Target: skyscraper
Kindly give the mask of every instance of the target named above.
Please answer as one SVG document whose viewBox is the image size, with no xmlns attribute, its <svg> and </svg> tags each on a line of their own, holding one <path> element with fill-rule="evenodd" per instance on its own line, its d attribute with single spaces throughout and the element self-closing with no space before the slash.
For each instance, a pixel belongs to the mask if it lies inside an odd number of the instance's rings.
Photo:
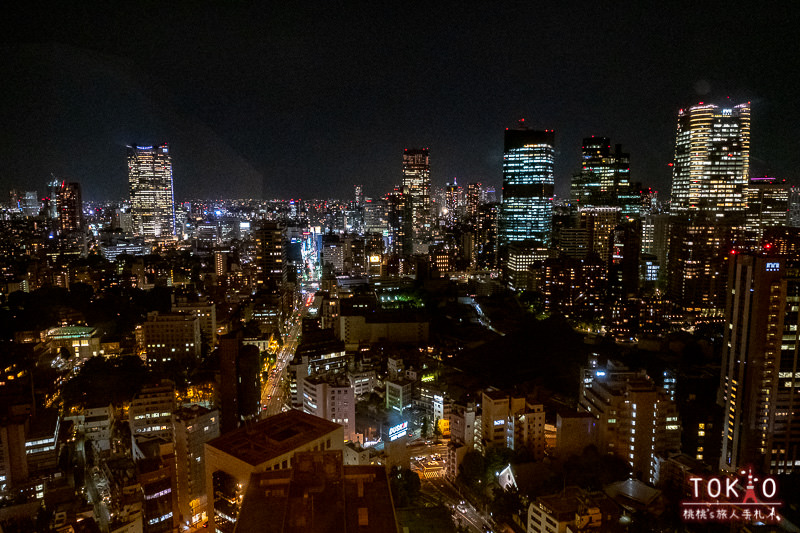
<svg viewBox="0 0 800 533">
<path fill-rule="evenodd" d="M 678 117 L 673 175 L 671 209 L 672 214 L 680 214 L 699 210 L 711 213 L 718 218 L 730 213 L 744 213 L 747 205 L 747 193 L 750 141 L 750 104 L 746 103 L 730 108 L 721 108 L 715 105 L 701 103 L 686 110 L 681 109 Z"/>
<path fill-rule="evenodd" d="M 744 466 L 753 465 L 772 474 L 792 474 L 800 471 L 800 413 L 796 410 L 800 402 L 800 356 L 797 349 L 798 341 L 800 290 L 800 269 L 796 259 L 739 254 L 731 262 L 726 306 L 720 393 L 720 401 L 724 409 L 724 427 L 720 465 L 723 470 L 736 471 Z"/>
<path fill-rule="evenodd" d="M 169 237 L 175 234 L 175 219 L 172 163 L 167 142 L 159 146 L 128 146 L 128 160 L 132 223 L 134 233 L 147 239 L 156 239 Z"/>
<path fill-rule="evenodd" d="M 500 247 L 506 247 L 512 242 L 528 240 L 536 240 L 546 245 L 549 244 L 552 225 L 552 211 L 554 184 L 554 134 L 552 130 L 538 131 L 527 128 L 522 118 L 516 128 L 505 130 L 503 166 L 503 193 L 499 232 Z"/>
<path fill-rule="evenodd" d="M 80 183 L 62 181 L 58 189 L 56 198 L 56 202 L 58 217 L 58 227 L 61 232 L 65 233 L 79 230 L 82 225 L 82 205 Z"/>
<path fill-rule="evenodd" d="M 471 219 L 475 219 L 477 216 L 479 208 L 482 202 L 482 184 L 478 182 L 479 183 L 469 183 L 467 187 L 466 212 L 467 216 Z"/>
<path fill-rule="evenodd" d="M 286 251 L 284 246 L 285 234 L 285 228 L 278 222 L 262 221 L 254 231 L 255 251 L 256 281 L 258 288 L 272 294 L 278 294 L 283 284 L 287 280 L 286 263 L 285 259 Z"/>
<path fill-rule="evenodd" d="M 622 145 L 617 144 L 612 152 L 610 139 L 606 137 L 593 137 L 583 138 L 581 172 L 574 176 L 571 185 L 570 198 L 573 203 L 579 207 L 592 206 L 617 206 L 622 208 L 623 215 L 633 214 L 638 211 L 640 200 L 638 194 L 634 194 L 630 181 L 630 155 L 622 151 Z"/>
<path fill-rule="evenodd" d="M 760 246 L 764 230 L 770 227 L 787 225 L 787 214 L 789 210 L 789 186 L 785 180 L 779 180 L 775 178 L 764 176 L 749 179 L 747 214 L 746 219 L 746 224 L 748 235 L 753 245 Z"/>
<path fill-rule="evenodd" d="M 431 189 L 429 154 L 429 148 L 422 149 L 405 149 L 403 157 L 403 177 L 402 186 L 407 198 L 405 223 L 407 227 L 406 236 L 411 246 L 406 248 L 405 253 L 427 253 L 427 247 L 430 241 L 432 226 L 430 189 Z"/>
</svg>

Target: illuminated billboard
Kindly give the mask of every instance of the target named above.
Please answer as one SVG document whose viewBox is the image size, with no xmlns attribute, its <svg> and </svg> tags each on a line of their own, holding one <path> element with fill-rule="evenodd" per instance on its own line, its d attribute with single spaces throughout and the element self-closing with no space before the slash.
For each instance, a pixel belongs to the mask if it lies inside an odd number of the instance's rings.
<svg viewBox="0 0 800 533">
<path fill-rule="evenodd" d="M 406 436 L 408 428 L 408 423 L 409 422 L 405 421 L 389 428 L 389 440 L 392 441 L 396 440 L 404 436 Z"/>
</svg>

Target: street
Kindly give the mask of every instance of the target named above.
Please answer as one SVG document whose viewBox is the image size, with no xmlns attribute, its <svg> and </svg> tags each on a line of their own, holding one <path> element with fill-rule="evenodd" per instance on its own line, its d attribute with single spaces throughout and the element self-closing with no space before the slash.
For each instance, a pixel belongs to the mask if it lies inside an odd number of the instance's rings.
<svg viewBox="0 0 800 533">
<path fill-rule="evenodd" d="M 456 524 L 461 526 L 465 526 L 471 531 L 482 533 L 489 530 L 493 530 L 490 521 L 484 517 L 468 502 L 462 499 L 456 488 L 443 477 L 436 477 L 438 478 L 421 479 L 421 494 L 432 502 L 442 504 L 452 511 L 452 515 Z"/>
<path fill-rule="evenodd" d="M 284 338 L 284 343 L 282 347 L 276 354 L 276 360 L 274 368 L 270 372 L 269 377 L 262 386 L 261 402 L 262 406 L 261 419 L 281 413 L 284 403 L 282 383 L 283 374 L 288 364 L 292 359 L 298 344 L 302 328 L 302 319 L 307 309 L 313 301 L 314 293 L 308 293 L 303 301 L 303 305 L 293 313 L 289 333 Z"/>
</svg>

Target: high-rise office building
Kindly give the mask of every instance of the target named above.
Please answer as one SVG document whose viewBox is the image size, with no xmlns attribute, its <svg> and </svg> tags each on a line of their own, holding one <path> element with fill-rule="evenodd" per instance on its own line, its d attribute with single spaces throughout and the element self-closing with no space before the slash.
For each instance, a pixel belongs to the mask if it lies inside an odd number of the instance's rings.
<svg viewBox="0 0 800 533">
<path fill-rule="evenodd" d="M 357 208 L 362 208 L 364 205 L 364 198 L 363 189 L 362 185 L 354 185 L 354 193 L 355 203 Z"/>
<path fill-rule="evenodd" d="M 256 255 L 256 281 L 259 288 L 273 294 L 277 294 L 286 278 L 286 267 L 284 241 L 285 237 L 285 228 L 277 222 L 263 221 L 254 232 Z"/>
<path fill-rule="evenodd" d="M 401 256 L 411 254 L 410 248 L 407 248 L 408 244 L 407 233 L 408 228 L 406 223 L 407 215 L 408 196 L 404 191 L 404 187 L 396 187 L 393 191 L 386 196 L 386 211 L 385 218 L 387 222 L 390 250 L 395 254 Z"/>
<path fill-rule="evenodd" d="M 789 189 L 787 219 L 786 225 L 790 227 L 800 227 L 800 187 L 796 186 L 791 186 Z"/>
<path fill-rule="evenodd" d="M 747 194 L 750 142 L 750 104 L 746 103 L 728 108 L 702 103 L 680 111 L 678 118 L 672 188 L 671 213 L 678 214 L 700 210 L 709 212 L 718 218 L 730 213 L 744 214 L 747 204 Z"/>
<path fill-rule="evenodd" d="M 81 189 L 79 183 L 62 181 L 57 192 L 56 201 L 58 217 L 58 225 L 60 232 L 65 233 L 80 230 L 83 222 L 82 211 Z"/>
<path fill-rule="evenodd" d="M 787 214 L 789 210 L 789 185 L 783 180 L 765 176 L 749 179 L 746 225 L 748 236 L 755 246 L 760 246 L 765 228 L 787 225 Z"/>
<path fill-rule="evenodd" d="M 536 240 L 546 245 L 549 244 L 552 225 L 552 215 L 554 184 L 554 134 L 553 130 L 539 131 L 530 129 L 525 126 L 523 118 L 515 129 L 506 129 L 504 143 L 503 172 L 503 194 L 499 230 L 499 239 L 501 248 L 506 248 L 512 242 L 528 240 Z"/>
<path fill-rule="evenodd" d="M 482 202 L 482 184 L 478 182 L 479 183 L 469 183 L 467 187 L 466 212 L 467 216 L 471 219 L 475 219 L 478 214 L 478 210 Z"/>
<path fill-rule="evenodd" d="M 44 199 L 46 203 L 46 216 L 51 219 L 58 219 L 58 214 L 57 197 L 63 181 L 51 174 L 51 179 L 49 180 L 47 185 L 48 191 L 47 195 Z"/>
<path fill-rule="evenodd" d="M 724 409 L 724 425 L 720 468 L 732 472 L 749 465 L 757 466 L 760 470 L 774 474 L 794 474 L 800 471 L 800 413 L 796 410 L 800 402 L 800 356 L 797 348 L 800 323 L 800 265 L 795 258 L 772 257 L 744 254 L 738 255 L 731 261 L 726 306 L 720 393 L 720 402 Z"/>
<path fill-rule="evenodd" d="M 453 184 L 448 183 L 445 187 L 444 208 L 442 211 L 442 215 L 445 222 L 448 227 L 452 227 L 459 218 L 461 207 L 461 195 L 462 191 L 460 186 L 458 186 L 455 178 Z"/>
<path fill-rule="evenodd" d="M 573 177 L 570 194 L 570 199 L 576 207 L 595 206 L 617 206 L 622 208 L 623 215 L 631 215 L 638 212 L 640 204 L 639 194 L 633 190 L 630 181 L 630 155 L 622 151 L 622 145 L 617 144 L 612 152 L 610 139 L 606 137 L 593 137 L 583 138 L 581 172 Z"/>
<path fill-rule="evenodd" d="M 674 217 L 670 223 L 666 270 L 667 292 L 668 298 L 686 311 L 707 316 L 721 316 L 724 308 L 728 269 L 727 262 L 734 255 L 730 253 L 738 239 L 739 227 L 715 221 L 715 217 L 709 213 L 699 213 L 695 216 L 685 217 Z"/>
<path fill-rule="evenodd" d="M 131 205 L 131 214 L 134 233 L 147 239 L 155 239 L 171 237 L 175 234 L 175 218 L 172 162 L 168 144 L 165 143 L 159 146 L 128 146 L 128 165 Z"/>
<path fill-rule="evenodd" d="M 405 149 L 403 156 L 403 183 L 402 181 L 403 191 L 407 196 L 405 224 L 407 229 L 405 237 L 411 245 L 406 247 L 405 253 L 427 253 L 427 247 L 430 241 L 432 229 L 431 204 L 430 191 L 431 187 L 429 153 L 429 148 L 423 149 Z"/>
</svg>

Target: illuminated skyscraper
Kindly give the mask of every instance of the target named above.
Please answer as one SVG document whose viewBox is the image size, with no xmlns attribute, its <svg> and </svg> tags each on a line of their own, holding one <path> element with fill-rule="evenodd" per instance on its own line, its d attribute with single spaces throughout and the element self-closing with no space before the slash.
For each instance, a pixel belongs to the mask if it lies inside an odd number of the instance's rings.
<svg viewBox="0 0 800 533">
<path fill-rule="evenodd" d="M 427 253 L 427 247 L 430 241 L 432 226 L 430 189 L 431 189 L 429 154 L 429 148 L 422 149 L 405 149 L 403 157 L 403 190 L 407 198 L 405 223 L 407 227 L 406 232 L 406 238 L 409 239 L 410 247 L 406 247 L 405 253 Z"/>
<path fill-rule="evenodd" d="M 147 239 L 169 238 L 175 234 L 175 218 L 173 184 L 172 163 L 167 142 L 159 146 L 128 146 L 128 160 L 132 223 L 134 233 Z"/>
<path fill-rule="evenodd" d="M 461 195 L 462 191 L 460 186 L 458 186 L 455 178 L 453 184 L 448 183 L 445 187 L 444 210 L 442 211 L 443 217 L 448 227 L 452 227 L 459 218 L 461 210 Z"/>
<path fill-rule="evenodd" d="M 800 356 L 797 349 L 798 341 L 800 290 L 800 268 L 795 258 L 767 257 L 737 253 L 731 262 L 726 306 L 720 393 L 720 402 L 724 409 L 724 426 L 720 468 L 729 472 L 752 465 L 772 474 L 793 474 L 800 471 L 800 412 L 796 409 L 800 402 Z"/>
<path fill-rule="evenodd" d="M 673 173 L 671 214 L 680 214 L 700 210 L 709 212 L 719 218 L 729 213 L 745 214 L 747 203 L 750 139 L 750 103 L 740 104 L 730 109 L 702 103 L 679 112 Z"/>
<path fill-rule="evenodd" d="M 467 188 L 466 211 L 467 216 L 471 219 L 473 219 L 477 216 L 479 207 L 480 207 L 482 198 L 482 183 L 469 183 Z"/>
<path fill-rule="evenodd" d="M 255 247 L 256 255 L 255 259 L 256 273 L 256 281 L 258 288 L 272 294 L 278 294 L 283 283 L 287 280 L 286 263 L 285 259 L 286 251 L 284 246 L 285 234 L 285 227 L 276 222 L 264 221 L 257 226 L 254 232 Z"/>
<path fill-rule="evenodd" d="M 506 247 L 512 242 L 528 240 L 536 240 L 546 245 L 549 244 L 552 225 L 552 211 L 554 184 L 554 134 L 552 130 L 540 131 L 532 130 L 525 127 L 523 118 L 517 128 L 505 130 L 503 166 L 503 193 L 499 232 L 500 247 Z"/>
<path fill-rule="evenodd" d="M 58 215 L 58 227 L 61 232 L 65 233 L 79 230 L 82 225 L 82 205 L 80 183 L 62 181 L 59 187 L 56 197 L 56 203 Z"/>
<path fill-rule="evenodd" d="M 610 138 L 593 136 L 583 139 L 582 152 L 581 172 L 573 177 L 570 195 L 572 202 L 579 207 L 592 206 L 617 206 L 622 208 L 623 215 L 629 215 L 638 212 L 640 201 L 639 195 L 634 193 L 630 181 L 630 155 L 622 151 L 622 145 L 617 144 L 612 152 Z"/>
</svg>

